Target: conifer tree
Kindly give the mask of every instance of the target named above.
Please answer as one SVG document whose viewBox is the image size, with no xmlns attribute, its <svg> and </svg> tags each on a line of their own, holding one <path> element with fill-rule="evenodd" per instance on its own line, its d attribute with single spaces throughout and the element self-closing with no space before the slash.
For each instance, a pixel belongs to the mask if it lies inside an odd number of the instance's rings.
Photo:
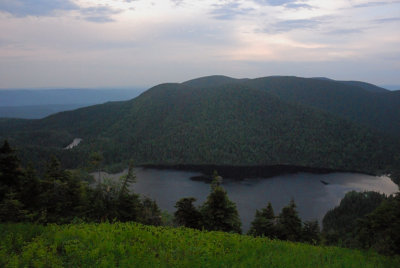
<svg viewBox="0 0 400 268">
<path fill-rule="evenodd" d="M 121 221 L 132 221 L 137 220 L 140 212 L 140 201 L 138 195 L 130 192 L 129 188 L 131 184 L 136 182 L 136 174 L 135 176 L 133 161 L 130 161 L 129 167 L 128 169 L 128 173 L 120 178 L 120 186 L 118 198 L 117 203 L 118 219 Z"/>
<path fill-rule="evenodd" d="M 100 152 L 92 152 L 89 156 L 89 164 L 91 168 L 96 170 L 98 174 L 98 179 L 97 177 L 98 183 L 99 184 L 101 184 L 101 167 L 104 160 L 103 154 Z"/>
<path fill-rule="evenodd" d="M 60 162 L 56 157 L 52 156 L 46 165 L 46 170 L 41 184 L 40 205 L 44 215 L 47 215 L 41 221 L 61 223 L 69 222 L 76 215 L 77 209 L 80 205 L 82 201 L 81 198 L 81 191 L 84 191 L 81 186 L 82 184 L 75 178 L 71 178 L 70 173 L 63 169 Z"/>
<path fill-rule="evenodd" d="M 302 241 L 315 245 L 320 243 L 320 229 L 319 224 L 317 220 L 313 221 L 308 221 L 304 222 L 304 224 L 302 232 Z"/>
<path fill-rule="evenodd" d="M 128 173 L 120 178 L 121 182 L 121 185 L 119 195 L 119 199 L 123 196 L 128 196 L 129 194 L 129 185 L 136 182 L 136 176 L 134 172 L 134 168 L 133 161 L 130 161 L 129 167 L 128 169 Z"/>
<path fill-rule="evenodd" d="M 195 198 L 191 197 L 188 198 L 183 198 L 178 201 L 174 207 L 178 209 L 177 210 L 174 214 L 175 218 L 175 222 L 179 225 L 184 226 L 190 228 L 200 229 L 201 227 L 201 214 L 198 210 L 193 204 L 196 200 Z"/>
<path fill-rule="evenodd" d="M 27 217 L 28 211 L 24 210 L 24 205 L 18 200 L 17 196 L 14 192 L 10 192 L 6 194 L 4 198 L 0 204 L 0 222 L 18 222 L 23 221 L 28 218 Z"/>
<path fill-rule="evenodd" d="M 39 208 L 40 201 L 39 197 L 41 190 L 40 185 L 40 181 L 37 174 L 35 168 L 30 164 L 28 164 L 27 168 L 24 169 L 24 175 L 21 180 L 21 184 L 19 192 L 20 194 L 20 200 L 25 206 L 32 214 L 33 218 L 35 213 L 36 215 Z"/>
<path fill-rule="evenodd" d="M 228 196 L 226 192 L 220 185 L 218 176 L 214 176 L 214 180 L 211 187 L 211 192 L 202 206 L 200 210 L 202 215 L 203 221 L 203 225 L 205 229 L 210 230 L 241 233 L 241 224 L 237 210 L 236 204 L 229 200 Z"/>
<path fill-rule="evenodd" d="M 249 234 L 255 236 L 263 236 L 271 238 L 275 238 L 276 234 L 275 219 L 274 212 L 271 204 L 270 201 L 265 209 L 264 207 L 261 211 L 257 210 L 255 216 L 255 218 L 251 224 L 251 227 L 248 233 Z"/>
<path fill-rule="evenodd" d="M 15 151 L 9 144 L 7 140 L 5 140 L 2 147 L 0 147 L 0 203 L 7 193 L 11 192 L 17 193 L 19 190 L 21 181 L 20 181 L 23 176 L 23 172 L 21 167 L 20 162 L 16 155 Z"/>
<path fill-rule="evenodd" d="M 142 201 L 142 207 L 141 212 L 140 219 L 139 219 L 141 223 L 149 225 L 153 225 L 158 226 L 162 224 L 162 219 L 161 212 L 156 202 L 153 200 L 147 197 L 145 197 Z"/>
<path fill-rule="evenodd" d="M 277 238 L 283 240 L 296 241 L 300 241 L 301 237 L 302 227 L 301 219 L 299 218 L 295 203 L 293 199 L 289 202 L 289 205 L 283 208 L 278 218 L 277 231 Z"/>
<path fill-rule="evenodd" d="M 15 151 L 9 144 L 6 139 L 3 144 L 0 148 L 0 221 L 5 222 L 16 222 L 25 220 L 28 213 L 24 205 L 21 201 L 21 194 L 22 182 L 24 175 L 20 162 L 16 155 Z"/>
</svg>

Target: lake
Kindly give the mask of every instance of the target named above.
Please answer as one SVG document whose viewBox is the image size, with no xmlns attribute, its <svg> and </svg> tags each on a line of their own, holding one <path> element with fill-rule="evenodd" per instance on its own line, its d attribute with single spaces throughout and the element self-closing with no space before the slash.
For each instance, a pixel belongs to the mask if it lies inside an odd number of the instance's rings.
<svg viewBox="0 0 400 268">
<path fill-rule="evenodd" d="M 338 205 L 346 193 L 351 190 L 362 191 L 367 190 L 376 191 L 387 194 L 398 192 L 398 187 L 386 176 L 377 177 L 358 173 L 333 173 L 325 174 L 297 173 L 266 178 L 255 178 L 238 180 L 225 178 L 222 185 L 226 190 L 230 199 L 236 203 L 242 223 L 242 228 L 244 232 L 248 230 L 255 214 L 256 209 L 261 209 L 271 202 L 276 215 L 293 198 L 296 204 L 302 221 L 317 219 L 321 222 L 326 212 Z M 181 197 L 193 197 L 197 199 L 196 205 L 203 204 L 210 191 L 210 183 L 189 179 L 195 176 L 201 176 L 201 173 L 176 170 L 168 170 L 145 168 L 136 168 L 137 183 L 131 185 L 131 189 L 136 193 L 155 199 L 161 210 L 165 210 L 172 214 L 175 210 L 174 205 Z M 102 177 L 106 176 L 117 178 L 125 173 L 111 174 L 102 173 Z"/>
</svg>

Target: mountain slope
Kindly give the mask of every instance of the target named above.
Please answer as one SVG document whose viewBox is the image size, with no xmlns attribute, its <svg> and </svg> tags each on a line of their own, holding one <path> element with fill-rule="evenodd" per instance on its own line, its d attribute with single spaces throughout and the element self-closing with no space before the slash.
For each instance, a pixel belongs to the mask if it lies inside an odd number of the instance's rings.
<svg viewBox="0 0 400 268">
<path fill-rule="evenodd" d="M 388 92 L 389 90 L 372 84 L 360 81 L 345 81 L 335 80 L 324 77 L 316 77 L 312 78 L 315 79 L 327 81 L 337 82 L 348 85 L 358 87 L 370 92 Z"/>
<path fill-rule="evenodd" d="M 266 77 L 246 81 L 244 84 L 259 89 L 263 89 L 279 97 L 285 101 L 295 102 L 303 105 L 315 108 L 369 127 L 379 131 L 387 133 L 397 137 L 400 135 L 400 94 L 390 91 L 377 93 L 368 91 L 356 86 L 346 85 L 340 82 L 330 80 L 312 79 L 293 77 Z"/>
<path fill-rule="evenodd" d="M 390 91 L 386 89 L 369 83 L 358 81 L 337 81 L 348 85 L 355 86 L 359 87 L 370 92 L 375 92 L 377 93 L 381 92 L 386 92 Z"/>
<path fill-rule="evenodd" d="M 70 112 L 63 112 L 40 120 L 10 121 L 0 124 L 0 137 L 9 139 L 21 148 L 38 158 L 45 154 L 43 150 L 51 148 L 61 155 L 68 155 L 68 160 L 71 165 L 75 165 L 86 160 L 90 151 L 102 151 L 108 164 L 123 162 L 132 157 L 137 164 L 205 164 L 228 165 L 268 165 L 281 164 L 372 172 L 383 170 L 392 165 L 395 153 L 399 152 L 398 144 L 365 128 L 323 112 L 294 103 L 289 103 L 267 92 L 266 88 L 259 89 L 247 83 L 241 82 L 214 87 L 193 87 L 182 84 L 163 84 L 152 88 L 131 101 L 123 102 L 114 102 L 89 107 Z M 72 151 L 60 150 L 76 137 L 84 139 L 82 144 Z"/>
<path fill-rule="evenodd" d="M 210 76 L 202 77 L 190 80 L 182 83 L 184 85 L 192 87 L 212 87 L 224 85 L 229 84 L 236 83 L 248 80 L 249 79 L 237 79 L 225 76 L 219 75 L 212 75 L 214 76 Z"/>
</svg>

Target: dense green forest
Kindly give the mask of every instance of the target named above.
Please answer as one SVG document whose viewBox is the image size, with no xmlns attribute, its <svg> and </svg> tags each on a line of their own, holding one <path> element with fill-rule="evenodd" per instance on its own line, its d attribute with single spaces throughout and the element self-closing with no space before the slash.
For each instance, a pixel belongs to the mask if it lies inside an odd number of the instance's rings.
<svg viewBox="0 0 400 268">
<path fill-rule="evenodd" d="M 400 195 L 386 196 L 372 192 L 347 194 L 338 207 L 326 213 L 321 232 L 318 222 L 303 222 L 298 215 L 294 199 L 277 214 L 269 203 L 256 212 L 247 236 L 230 235 L 219 232 L 242 233 L 241 224 L 236 207 L 221 185 L 221 178 L 216 173 L 206 201 L 196 208 L 193 197 L 184 197 L 176 202 L 176 211 L 173 215 L 160 211 L 155 201 L 129 191 L 129 185 L 136 182 L 132 164 L 149 165 L 293 166 L 322 169 L 355 171 L 376 174 L 389 173 L 395 182 L 400 182 L 400 143 L 397 137 L 399 112 L 398 93 L 364 89 L 366 85 L 325 80 L 290 77 L 274 77 L 255 79 L 237 79 L 215 76 L 193 80 L 180 84 L 163 84 L 152 88 L 131 101 L 108 103 L 56 114 L 40 120 L 0 119 L 0 139 L 8 140 L 0 148 L 0 222 L 15 224 L 2 224 L 2 243 L 0 250 L 2 266 L 40 266 L 50 260 L 59 265 L 133 264 L 137 261 L 151 265 L 162 263 L 181 265 L 191 261 L 200 267 L 211 261 L 222 266 L 237 262 L 244 263 L 272 264 L 299 267 L 316 266 L 360 267 L 398 266 L 399 257 L 386 258 L 376 254 L 400 255 L 400 231 Z M 118 180 L 94 180 L 89 172 L 107 169 L 121 170 L 129 165 L 129 173 Z M 183 241 L 201 240 L 204 245 L 188 253 L 181 244 L 176 244 L 174 235 L 181 235 Z M 123 248 L 98 241 L 98 237 L 84 235 L 89 228 L 97 229 Z M 164 236 L 169 237 L 169 246 L 151 248 L 154 255 L 140 249 L 142 245 L 154 247 L 154 243 Z M 131 230 L 135 235 L 136 242 L 128 245 L 121 235 L 122 230 Z M 82 254 L 80 242 L 96 243 L 92 250 Z M 63 149 L 75 138 L 82 138 L 81 144 L 71 150 Z M 122 254 L 138 251 L 141 259 L 121 258 Z M 373 251 L 352 251 L 324 246 L 325 244 Z M 192 229 L 177 229 L 145 227 L 139 224 L 159 226 L 187 227 Z M 267 250 L 278 254 L 281 258 L 261 258 Z M 95 257 L 99 249 L 109 253 L 104 259 Z M 277 240 L 306 243 L 320 246 L 315 248 L 307 245 L 281 242 Z M 208 252 L 207 259 L 199 259 L 199 251 Z M 182 254 L 188 257 L 181 262 L 176 259 Z M 243 240 L 251 250 L 242 247 Z M 223 243 L 222 251 L 215 243 Z M 316 257 L 309 261 L 310 254 Z M 215 257 L 221 254 L 226 258 Z M 124 224 L 118 222 L 137 222 Z M 115 224 L 97 224 L 106 222 Z"/>
<path fill-rule="evenodd" d="M 38 173 L 32 166 L 23 167 L 7 141 L 0 148 L 0 267 L 63 267 L 124 266 L 225 267 L 245 266 L 292 267 L 396 267 L 400 265 L 399 233 L 400 211 L 400 196 L 388 197 L 375 193 L 349 193 L 342 201 L 339 207 L 328 213 L 324 219 L 324 233 L 320 233 L 318 222 L 303 222 L 299 217 L 293 200 L 276 216 L 270 203 L 264 208 L 257 210 L 248 235 L 241 235 L 241 224 L 235 203 L 231 201 L 221 185 L 222 178 L 215 173 L 207 200 L 198 207 L 193 206 L 194 198 L 184 197 L 176 202 L 176 210 L 173 216 L 160 211 L 155 201 L 140 196 L 128 190 L 130 184 L 135 182 L 132 161 L 129 166 L 128 173 L 117 181 L 103 179 L 96 182 L 83 170 L 64 170 L 55 157 L 50 157 L 42 174 Z M 90 161 L 91 168 L 100 169 L 101 154 L 92 154 Z M 337 219 L 347 220 L 349 226 L 356 228 L 342 233 L 344 222 Z M 331 247 L 324 244 L 374 250 L 369 251 Z M 380 256 L 377 252 L 392 256 Z M 342 241 L 357 241 L 349 244 Z"/>
<path fill-rule="evenodd" d="M 390 91 L 365 82 L 355 81 L 339 81 L 323 78 L 305 78 L 290 76 L 276 76 L 251 79 L 235 79 L 223 76 L 209 76 L 188 81 L 182 84 L 200 88 L 208 87 L 212 82 L 219 85 L 240 84 L 257 89 L 263 89 L 285 101 L 294 102 L 308 107 L 312 107 L 366 126 L 379 131 L 395 136 L 400 135 L 400 96 L 399 91 Z"/>
<path fill-rule="evenodd" d="M 360 193 L 352 191 L 346 194 L 339 206 L 330 211 L 328 211 L 323 220 L 323 236 L 327 244 L 356 248 L 373 249 L 383 254 L 400 254 L 400 194 L 398 193 L 394 196 L 388 196 L 374 192 L 364 192 Z"/>
<path fill-rule="evenodd" d="M 0 149 L 0 222 L 10 223 L 23 222 L 32 222 L 38 224 L 64 224 L 90 222 L 136 222 L 148 225 L 163 226 L 181 226 L 201 230 L 241 233 L 241 223 L 235 204 L 230 199 L 221 184 L 222 179 L 216 172 L 210 187 L 210 192 L 205 202 L 198 207 L 193 206 L 195 199 L 191 197 L 184 197 L 176 202 L 176 210 L 173 216 L 160 211 L 156 202 L 148 198 L 140 196 L 129 190 L 129 185 L 136 182 L 132 161 L 128 169 L 128 173 L 117 180 L 100 179 L 96 182 L 85 170 L 65 170 L 54 156 L 49 158 L 44 172 L 40 174 L 31 166 L 22 166 L 14 150 L 6 141 Z M 321 234 L 318 222 L 314 221 L 303 222 L 299 216 L 294 199 L 276 216 L 270 203 L 256 212 L 247 235 L 319 245 L 325 244 L 356 248 L 372 249 L 387 255 L 400 255 L 399 245 L 400 195 L 388 197 L 374 192 L 359 193 L 349 192 L 338 207 L 327 213 L 323 221 L 323 230 Z M 100 169 L 101 154 L 93 154 L 89 162 L 93 169 Z"/>
<path fill-rule="evenodd" d="M 137 165 L 150 164 L 173 165 L 177 164 L 218 165 L 289 165 L 357 171 L 369 173 L 393 173 L 400 168 L 400 146 L 397 138 L 361 125 L 363 121 L 347 116 L 344 120 L 340 115 L 329 110 L 323 111 L 316 107 L 278 95 L 287 91 L 305 92 L 317 99 L 321 96 L 329 97 L 332 101 L 342 103 L 342 99 L 358 98 L 355 94 L 374 94 L 361 88 L 332 81 L 286 77 L 278 77 L 238 80 L 226 78 L 219 82 L 220 76 L 189 81 L 181 84 L 163 84 L 152 88 L 131 101 L 106 103 L 72 111 L 59 113 L 41 120 L 0 120 L 0 138 L 6 138 L 18 148 L 19 154 L 24 162 L 32 161 L 44 170 L 43 161 L 48 154 L 55 154 L 67 168 L 82 167 L 92 152 L 99 151 L 103 154 L 105 163 L 109 168 L 120 169 L 128 164 L 126 159 L 133 159 Z M 83 138 L 82 144 L 72 150 L 62 150 L 75 138 Z M 369 107 L 360 107 L 353 103 L 346 103 L 346 107 L 360 111 Z M 397 116 L 389 111 L 392 125 L 396 126 L 397 122 L 393 118 Z M 342 98 L 333 98 L 329 92 L 333 92 Z M 322 101 L 324 107 L 330 106 Z M 339 106 L 340 111 L 347 110 Z M 378 122 L 383 122 L 378 118 L 374 118 Z"/>
<path fill-rule="evenodd" d="M 315 79 L 309 79 L 293 77 L 269 77 L 265 78 L 255 79 L 248 82 L 253 86 L 257 88 L 262 88 L 284 100 L 298 103 L 324 111 L 329 113 L 363 125 L 384 133 L 397 137 L 400 135 L 400 94 L 391 91 L 373 92 L 366 90 L 359 86 L 355 86 L 351 84 L 345 84 L 334 81 L 319 81 Z"/>
</svg>

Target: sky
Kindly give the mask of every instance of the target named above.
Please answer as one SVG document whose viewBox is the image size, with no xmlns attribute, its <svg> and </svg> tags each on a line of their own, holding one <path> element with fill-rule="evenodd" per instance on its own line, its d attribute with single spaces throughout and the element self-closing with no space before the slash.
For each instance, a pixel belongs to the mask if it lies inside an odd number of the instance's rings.
<svg viewBox="0 0 400 268">
<path fill-rule="evenodd" d="M 340 80 L 358 80 L 381 85 L 400 85 L 400 0 L 387 1 L 337 0 L 190 0 L 0 0 L 0 88 L 107 87 L 151 86 L 165 82 L 180 82 L 202 76 L 218 74 L 241 78 L 251 78 L 275 75 L 292 75 L 304 77 L 327 77 Z"/>
</svg>

